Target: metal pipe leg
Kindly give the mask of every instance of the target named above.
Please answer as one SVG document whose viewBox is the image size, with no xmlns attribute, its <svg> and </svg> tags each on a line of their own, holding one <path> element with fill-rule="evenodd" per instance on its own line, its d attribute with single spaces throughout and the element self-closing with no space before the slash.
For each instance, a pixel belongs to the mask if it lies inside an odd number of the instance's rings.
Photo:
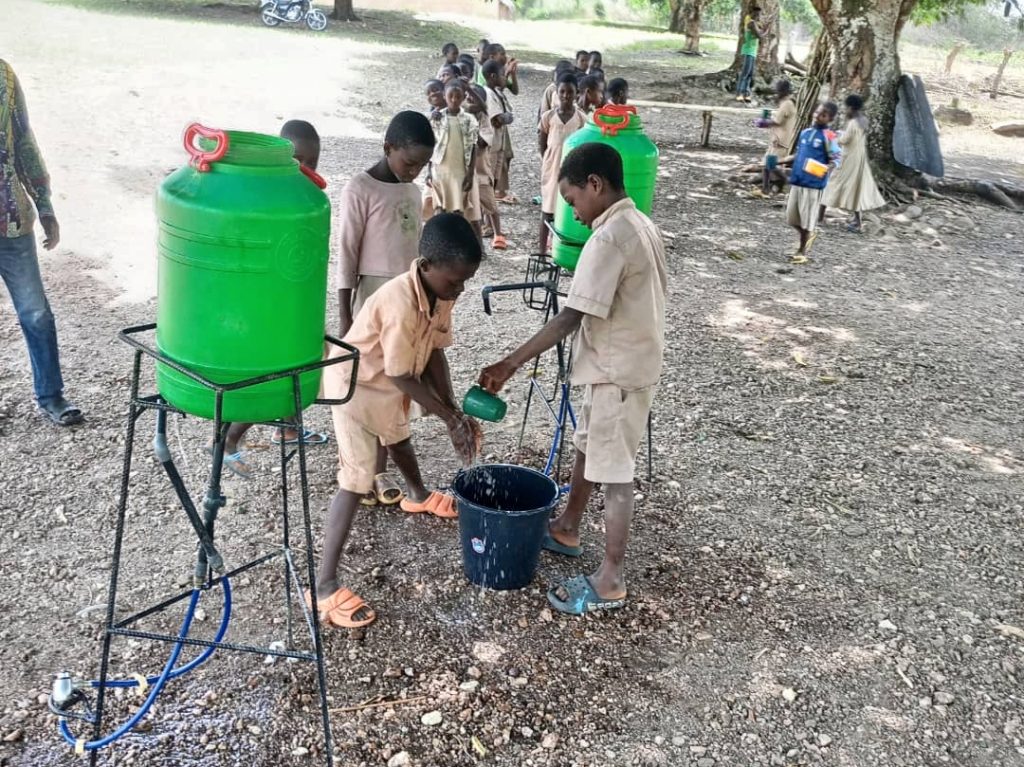
<svg viewBox="0 0 1024 767">
<path fill-rule="evenodd" d="M 287 454 L 287 448 L 282 426 L 282 437 L 280 444 L 282 527 L 283 570 L 285 593 L 285 612 L 288 650 L 294 648 L 294 629 L 292 617 L 292 572 L 288 499 L 287 465 L 289 458 Z"/>
<path fill-rule="evenodd" d="M 106 622 L 99 675 L 92 740 L 98 740 L 102 735 L 106 684 L 109 666 L 109 660 L 112 637 L 111 631 L 114 627 L 119 573 L 125 521 L 129 493 L 136 420 L 142 412 L 135 404 L 138 395 L 142 351 L 135 351 L 126 434 L 120 493 L 115 528 L 115 538 L 111 561 L 111 572 L 108 593 Z M 90 763 L 93 767 L 97 764 L 98 750 L 90 753 Z"/>
<path fill-rule="evenodd" d="M 327 695 L 327 681 L 324 659 L 320 617 L 316 597 L 316 581 L 309 497 L 305 442 L 301 437 L 304 433 L 300 383 L 298 375 L 292 375 L 296 419 L 296 428 L 299 434 L 298 449 L 300 480 L 300 489 L 303 517 L 307 566 L 307 576 L 312 597 L 312 631 L 317 670 L 326 761 L 327 767 L 333 767 L 334 763 L 329 706 Z"/>
<path fill-rule="evenodd" d="M 567 378 L 562 385 L 562 399 L 560 405 L 559 422 L 556 439 L 557 439 L 557 459 L 554 477 L 557 483 L 562 471 L 562 467 L 564 455 L 564 448 L 570 409 L 570 397 L 571 391 Z"/>
</svg>

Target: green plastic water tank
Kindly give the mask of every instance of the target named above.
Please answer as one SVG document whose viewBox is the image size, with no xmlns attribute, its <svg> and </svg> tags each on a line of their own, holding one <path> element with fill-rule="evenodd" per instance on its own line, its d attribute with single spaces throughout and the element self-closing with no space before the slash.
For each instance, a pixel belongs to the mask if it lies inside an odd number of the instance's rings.
<svg viewBox="0 0 1024 767">
<path fill-rule="evenodd" d="M 659 159 L 659 149 L 643 132 L 641 120 L 632 106 L 607 105 L 595 111 L 586 126 L 568 137 L 563 146 L 563 159 L 573 149 L 585 143 L 605 143 L 615 148 L 623 159 L 625 188 L 628 195 L 642 212 L 651 214 Z M 560 195 L 555 212 L 554 228 L 557 234 L 552 251 L 552 261 L 570 271 L 574 271 L 582 248 L 591 234 L 591 229 L 576 221 L 571 208 Z"/>
<path fill-rule="evenodd" d="M 323 351 L 330 219 L 330 202 L 322 189 L 301 171 L 289 140 L 249 132 L 219 131 L 192 125 L 185 132 L 185 146 L 193 161 L 166 178 L 157 193 L 158 237 L 158 295 L 156 339 L 158 350 L 176 362 L 217 384 L 233 383 L 321 360 Z M 256 422 L 289 417 L 296 413 L 291 377 L 224 393 L 222 417 L 225 421 Z M 199 417 L 214 418 L 215 393 L 168 366 L 158 363 L 156 377 L 160 395 L 177 408 Z M 302 407 L 309 406 L 318 394 L 320 370 L 303 374 L 300 379 Z"/>
</svg>

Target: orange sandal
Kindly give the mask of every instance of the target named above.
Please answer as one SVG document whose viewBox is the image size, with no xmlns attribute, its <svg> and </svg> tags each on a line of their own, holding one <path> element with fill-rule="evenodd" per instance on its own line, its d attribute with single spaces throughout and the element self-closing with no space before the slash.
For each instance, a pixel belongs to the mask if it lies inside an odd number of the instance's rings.
<svg viewBox="0 0 1024 767">
<path fill-rule="evenodd" d="M 402 510 L 409 513 L 429 513 L 440 518 L 453 519 L 458 517 L 458 511 L 455 504 L 455 499 L 449 495 L 434 491 L 422 502 L 416 502 L 409 498 L 402 499 L 400 506 Z"/>
<path fill-rule="evenodd" d="M 493 250 L 506 250 L 508 246 L 506 238 L 502 235 L 497 235 L 493 239 L 492 244 Z"/>
<path fill-rule="evenodd" d="M 346 588 L 341 588 L 325 599 L 318 599 L 317 606 L 322 624 L 334 626 L 340 628 L 359 628 L 367 626 L 374 622 L 376 618 L 375 612 L 366 605 L 365 601 Z M 307 606 L 312 610 L 312 603 L 311 592 L 307 589 L 305 596 Z M 369 617 L 357 620 L 353 616 L 361 610 L 368 613 Z"/>
</svg>

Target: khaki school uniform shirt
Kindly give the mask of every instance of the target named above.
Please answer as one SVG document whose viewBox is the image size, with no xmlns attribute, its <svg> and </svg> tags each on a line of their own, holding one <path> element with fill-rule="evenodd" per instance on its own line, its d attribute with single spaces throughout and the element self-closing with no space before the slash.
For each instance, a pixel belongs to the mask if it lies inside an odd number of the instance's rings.
<svg viewBox="0 0 1024 767">
<path fill-rule="evenodd" d="M 345 413 L 388 444 L 403 440 L 408 435 L 408 414 L 410 401 L 392 381 L 391 377 L 422 376 L 433 351 L 452 345 L 451 321 L 454 302 L 437 299 L 432 313 L 416 262 L 407 272 L 387 282 L 370 297 L 359 313 L 344 340 L 360 352 L 355 392 L 352 399 L 344 406 Z M 347 393 L 351 366 L 340 365 L 339 380 L 327 390 L 333 397 Z"/>
<path fill-rule="evenodd" d="M 770 137 L 768 153 L 778 156 L 788 156 L 795 132 L 797 115 L 797 107 L 791 98 L 785 98 L 772 113 L 772 120 L 779 125 L 770 129 Z"/>
<path fill-rule="evenodd" d="M 337 256 L 335 279 L 335 289 L 356 289 L 360 276 L 367 276 L 391 278 L 405 273 L 418 256 L 418 245 L 422 222 L 422 193 L 416 185 L 409 183 L 387 183 L 376 180 L 365 171 L 357 174 L 350 180 L 341 193 L 335 245 Z"/>
<path fill-rule="evenodd" d="M 612 383 L 626 390 L 642 389 L 658 383 L 662 367 L 667 284 L 665 247 L 659 231 L 650 219 L 638 210 L 631 199 L 627 198 L 614 204 L 592 224 L 593 233 L 582 250 L 565 305 L 585 314 L 574 348 L 572 383 L 577 385 Z"/>
</svg>

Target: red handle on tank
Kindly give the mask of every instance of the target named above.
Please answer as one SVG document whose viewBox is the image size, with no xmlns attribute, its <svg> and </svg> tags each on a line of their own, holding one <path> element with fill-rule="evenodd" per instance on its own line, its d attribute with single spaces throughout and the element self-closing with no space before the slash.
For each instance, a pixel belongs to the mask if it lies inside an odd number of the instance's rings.
<svg viewBox="0 0 1024 767">
<path fill-rule="evenodd" d="M 609 104 L 596 110 L 593 117 L 594 123 L 600 128 L 602 135 L 609 135 L 614 138 L 619 131 L 627 128 L 630 124 L 632 116 L 636 114 L 636 106 Z M 610 123 L 605 121 L 605 118 L 611 118 L 621 121 Z"/>
<path fill-rule="evenodd" d="M 321 189 L 325 189 L 327 185 L 326 180 L 315 171 L 305 166 L 300 164 L 300 169 L 302 173 Z"/>
<path fill-rule="evenodd" d="M 190 165 L 200 172 L 209 172 L 212 163 L 222 159 L 229 147 L 229 141 L 226 131 L 208 128 L 197 123 L 193 123 L 185 129 L 183 140 L 186 152 L 191 156 Z M 207 151 L 196 146 L 195 142 L 197 137 L 202 137 L 218 142 L 213 150 Z"/>
</svg>

